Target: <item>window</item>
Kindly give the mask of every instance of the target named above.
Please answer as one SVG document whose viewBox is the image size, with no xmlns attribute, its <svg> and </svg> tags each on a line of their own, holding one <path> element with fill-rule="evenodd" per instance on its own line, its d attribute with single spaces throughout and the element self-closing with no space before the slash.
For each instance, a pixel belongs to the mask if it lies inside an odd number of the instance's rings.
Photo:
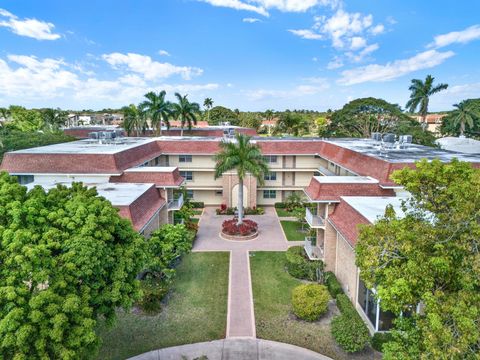
<svg viewBox="0 0 480 360">
<path fill-rule="evenodd" d="M 193 181 L 193 172 L 191 171 L 180 171 L 180 176 L 182 176 L 187 181 Z"/>
<path fill-rule="evenodd" d="M 188 163 L 186 162 L 191 163 L 192 161 L 192 155 L 179 155 L 179 162 L 182 163 Z"/>
<path fill-rule="evenodd" d="M 19 184 L 25 185 L 24 184 L 32 183 L 34 180 L 34 176 L 32 175 L 19 175 L 17 176 L 18 180 Z"/>
<path fill-rule="evenodd" d="M 276 199 L 276 190 L 264 190 L 263 193 L 263 198 L 266 199 Z"/>
<path fill-rule="evenodd" d="M 358 302 L 361 307 L 373 326 L 376 331 L 386 331 L 390 329 L 393 325 L 393 321 L 395 316 L 392 312 L 386 311 L 381 310 L 380 301 L 377 301 L 374 296 L 374 292 L 366 287 L 362 280 L 359 280 Z"/>
<path fill-rule="evenodd" d="M 267 163 L 277 163 L 277 156 L 275 155 L 265 155 L 264 158 Z"/>
<path fill-rule="evenodd" d="M 264 175 L 264 180 L 268 180 L 275 181 L 277 178 L 277 173 L 275 172 L 269 172 Z"/>
<path fill-rule="evenodd" d="M 194 191 L 192 190 L 186 190 L 186 198 L 191 200 L 192 199 L 194 198 Z"/>
</svg>

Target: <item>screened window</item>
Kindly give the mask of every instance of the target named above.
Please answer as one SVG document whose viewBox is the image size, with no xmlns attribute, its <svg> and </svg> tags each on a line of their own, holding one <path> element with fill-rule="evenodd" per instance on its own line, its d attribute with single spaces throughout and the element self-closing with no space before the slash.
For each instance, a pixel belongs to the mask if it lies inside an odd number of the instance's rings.
<svg viewBox="0 0 480 360">
<path fill-rule="evenodd" d="M 185 178 L 186 181 L 193 181 L 193 172 L 191 171 L 180 171 L 180 175 Z"/>
<path fill-rule="evenodd" d="M 271 180 L 275 181 L 277 178 L 277 173 L 275 172 L 269 172 L 264 175 L 264 180 Z"/>
<path fill-rule="evenodd" d="M 276 199 L 276 190 L 264 190 L 263 193 L 263 198 L 266 199 Z"/>
<path fill-rule="evenodd" d="M 179 162 L 182 163 L 191 163 L 192 161 L 192 155 L 179 155 Z"/>
<path fill-rule="evenodd" d="M 359 280 L 358 303 L 361 307 L 373 326 L 376 331 L 387 331 L 392 328 L 395 316 L 392 312 L 388 311 L 382 311 L 380 306 L 381 300 L 380 302 L 375 299 L 374 292 L 366 287 L 362 280 Z"/>
<path fill-rule="evenodd" d="M 275 155 L 265 155 L 264 158 L 267 163 L 277 163 L 277 156 Z"/>
<path fill-rule="evenodd" d="M 194 191 L 192 190 L 186 190 L 186 198 L 189 199 L 193 199 L 194 197 Z"/>
<path fill-rule="evenodd" d="M 34 180 L 34 176 L 32 175 L 17 175 L 18 181 L 21 184 L 25 184 L 32 183 Z"/>
</svg>

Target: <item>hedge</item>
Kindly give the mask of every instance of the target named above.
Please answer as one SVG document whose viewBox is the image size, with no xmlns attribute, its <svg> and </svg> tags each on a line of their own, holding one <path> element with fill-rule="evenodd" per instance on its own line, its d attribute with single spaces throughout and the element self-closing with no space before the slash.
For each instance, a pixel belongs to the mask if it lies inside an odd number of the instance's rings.
<svg viewBox="0 0 480 360">
<path fill-rule="evenodd" d="M 200 202 L 190 201 L 190 203 L 192 206 L 192 208 L 204 208 L 205 206 L 204 202 Z"/>
<path fill-rule="evenodd" d="M 274 207 L 280 209 L 284 209 L 286 206 L 286 204 L 282 202 L 278 202 L 274 204 Z"/>
<path fill-rule="evenodd" d="M 330 298 L 327 288 L 323 285 L 315 284 L 303 284 L 294 288 L 292 292 L 292 305 L 294 314 L 301 319 L 308 321 L 316 321 L 322 314 L 326 313 L 328 306 L 328 302 Z"/>
<path fill-rule="evenodd" d="M 337 316 L 332 320 L 331 329 L 332 334 L 337 343 L 347 352 L 355 352 L 363 350 L 367 346 L 369 345 L 371 340 L 369 331 L 366 325 L 348 298 L 345 294 L 338 294 L 336 298 L 337 306 L 341 312 L 341 315 Z"/>
<path fill-rule="evenodd" d="M 327 287 L 330 294 L 333 298 L 337 298 L 337 295 L 342 294 L 344 293 L 342 288 L 335 275 L 331 272 L 326 272 L 325 275 L 325 284 Z"/>
<path fill-rule="evenodd" d="M 288 273 L 292 276 L 299 279 L 303 279 L 313 281 L 317 281 L 317 269 L 323 272 L 324 264 L 322 261 L 312 261 L 308 259 L 304 249 L 302 246 L 293 246 L 288 249 L 285 254 L 286 262 L 286 268 Z"/>
</svg>

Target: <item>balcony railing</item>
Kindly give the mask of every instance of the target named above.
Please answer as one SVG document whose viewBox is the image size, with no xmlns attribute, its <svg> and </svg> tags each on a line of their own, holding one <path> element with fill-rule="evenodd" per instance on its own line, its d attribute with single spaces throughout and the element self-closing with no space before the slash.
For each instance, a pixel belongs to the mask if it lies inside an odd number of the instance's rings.
<svg viewBox="0 0 480 360">
<path fill-rule="evenodd" d="M 325 222 L 323 218 L 320 216 L 312 212 L 312 210 L 307 207 L 306 209 L 306 213 L 305 218 L 307 222 L 311 228 L 322 228 L 325 226 Z"/>
<path fill-rule="evenodd" d="M 183 194 L 179 194 L 181 195 L 176 199 L 169 201 L 168 206 L 168 210 L 171 211 L 180 210 L 182 207 L 184 203 L 184 201 Z"/>
<path fill-rule="evenodd" d="M 310 260 L 319 260 L 323 259 L 323 249 L 315 245 L 317 240 L 316 237 L 306 237 L 305 240 L 304 244 L 304 248 Z"/>
</svg>

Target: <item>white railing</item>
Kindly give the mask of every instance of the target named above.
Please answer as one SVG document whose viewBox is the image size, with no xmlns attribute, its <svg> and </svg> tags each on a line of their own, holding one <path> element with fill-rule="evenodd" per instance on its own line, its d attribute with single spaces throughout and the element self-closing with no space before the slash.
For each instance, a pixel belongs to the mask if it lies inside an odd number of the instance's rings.
<svg viewBox="0 0 480 360">
<path fill-rule="evenodd" d="M 179 194 L 181 195 L 176 199 L 169 201 L 168 206 L 168 210 L 180 210 L 182 207 L 184 203 L 184 201 L 183 194 Z"/>
<path fill-rule="evenodd" d="M 305 218 L 310 227 L 314 228 L 323 227 L 325 226 L 325 222 L 323 218 L 320 216 L 316 214 L 312 213 L 312 212 L 307 206 L 306 211 L 306 213 Z"/>
<path fill-rule="evenodd" d="M 304 246 L 304 248 L 310 260 L 319 260 L 323 259 L 323 251 L 320 247 L 316 246 L 316 241 L 317 241 L 316 237 L 305 237 Z"/>
</svg>

